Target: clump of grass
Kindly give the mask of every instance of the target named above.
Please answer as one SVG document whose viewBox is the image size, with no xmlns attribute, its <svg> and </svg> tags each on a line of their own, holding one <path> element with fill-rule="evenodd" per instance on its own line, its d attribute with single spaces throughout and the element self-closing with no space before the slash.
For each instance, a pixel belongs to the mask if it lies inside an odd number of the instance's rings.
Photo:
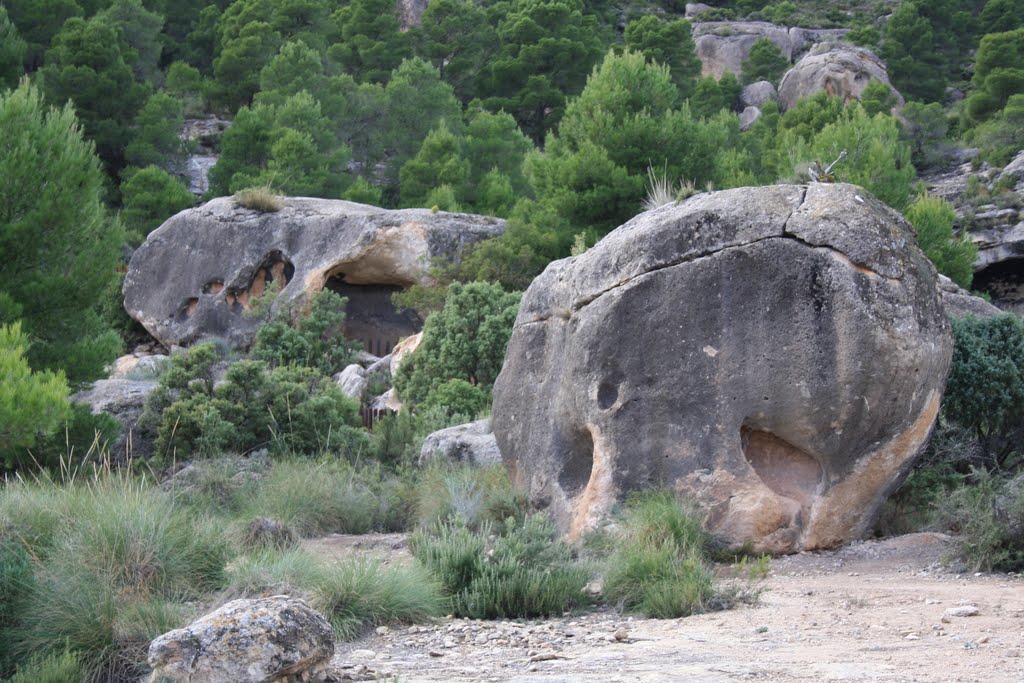
<svg viewBox="0 0 1024 683">
<path fill-rule="evenodd" d="M 526 507 L 525 500 L 513 488 L 506 469 L 500 465 L 491 465 L 482 467 L 444 463 L 433 463 L 422 475 L 417 487 L 417 514 L 421 528 L 429 528 L 449 519 L 476 530 L 486 523 L 501 523 L 510 517 L 522 518 Z"/>
<path fill-rule="evenodd" d="M 245 507 L 244 513 L 248 518 L 267 517 L 278 521 L 305 537 L 333 533 L 366 533 L 372 530 L 385 510 L 381 510 L 381 498 L 376 495 L 370 481 L 344 460 L 325 460 L 313 463 L 307 460 L 281 460 L 265 475 Z"/>
<path fill-rule="evenodd" d="M 609 558 L 603 584 L 605 598 L 619 604 L 624 608 L 655 618 L 676 618 L 706 611 L 715 597 L 714 574 L 706 559 L 709 537 L 703 530 L 700 517 L 694 511 L 681 506 L 669 492 L 655 492 L 635 496 L 628 502 L 625 511 L 622 534 L 616 549 Z"/>
<path fill-rule="evenodd" d="M 241 207 L 265 213 L 273 213 L 281 210 L 285 207 L 284 199 L 275 193 L 269 185 L 246 188 L 235 193 L 234 200 Z"/>
<path fill-rule="evenodd" d="M 62 653 L 55 653 L 40 657 L 31 658 L 19 667 L 17 672 L 10 678 L 5 683 L 66 683 L 83 680 L 88 677 L 88 673 L 76 653 L 66 651 Z"/>
<path fill-rule="evenodd" d="M 253 596 L 268 592 L 295 592 L 303 595 L 312 606 L 327 617 L 340 637 L 352 638 L 367 626 L 398 622 L 409 623 L 422 621 L 441 615 L 443 603 L 436 583 L 418 567 L 386 565 L 371 561 L 351 561 L 340 563 L 328 563 L 302 550 L 294 549 L 282 552 L 266 552 L 242 559 L 232 568 L 229 592 L 231 596 Z"/>
<path fill-rule="evenodd" d="M 291 527 L 276 520 L 265 517 L 257 517 L 246 526 L 240 542 L 241 546 L 248 550 L 258 550 L 269 549 L 284 550 L 296 546 L 299 541 L 299 536 Z"/>
<path fill-rule="evenodd" d="M 187 621 L 185 602 L 206 597 L 209 591 L 221 588 L 230 551 L 220 531 L 179 504 L 174 497 L 126 471 L 118 473 L 100 469 L 91 477 L 71 477 L 61 483 L 45 478 L 13 482 L 0 491 L 1 536 L 20 542 L 31 564 L 31 582 L 21 582 L 20 600 L 16 604 L 12 627 L 5 635 L 5 647 L 22 666 L 32 657 L 58 656 L 66 650 L 75 653 L 86 674 L 75 680 L 94 681 L 137 680 L 143 673 L 139 668 L 150 639 Z"/>
<path fill-rule="evenodd" d="M 590 576 L 589 569 L 574 558 L 572 548 L 555 538 L 555 530 L 547 516 L 540 514 L 522 519 L 511 518 L 497 528 L 485 523 L 477 532 L 449 522 L 438 526 L 433 532 L 419 531 L 409 540 L 412 552 L 440 583 L 455 614 L 479 619 L 536 617 L 562 613 L 584 605 L 589 600 L 584 590 Z"/>
</svg>

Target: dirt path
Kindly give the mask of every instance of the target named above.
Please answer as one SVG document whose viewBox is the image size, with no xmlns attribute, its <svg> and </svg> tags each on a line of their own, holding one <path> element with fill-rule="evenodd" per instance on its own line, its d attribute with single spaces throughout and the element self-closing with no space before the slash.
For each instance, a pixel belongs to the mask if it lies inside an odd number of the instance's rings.
<svg viewBox="0 0 1024 683">
<path fill-rule="evenodd" d="M 1019 576 L 952 574 L 939 565 L 948 539 L 938 534 L 916 534 L 880 541 L 863 542 L 834 552 L 807 553 L 774 560 L 759 605 L 687 618 L 661 621 L 626 617 L 610 610 L 544 621 L 484 622 L 448 618 L 427 626 L 384 628 L 356 642 L 340 644 L 334 662 L 339 673 L 356 680 L 397 679 L 402 682 L 513 681 L 519 683 L 593 681 L 762 681 L 1019 682 L 1024 681 L 1024 582 Z M 977 616 L 944 616 L 949 608 L 976 606 Z M 400 555 L 402 545 L 391 537 L 383 546 Z M 340 541 L 325 547 L 344 548 L 347 543 Z"/>
</svg>

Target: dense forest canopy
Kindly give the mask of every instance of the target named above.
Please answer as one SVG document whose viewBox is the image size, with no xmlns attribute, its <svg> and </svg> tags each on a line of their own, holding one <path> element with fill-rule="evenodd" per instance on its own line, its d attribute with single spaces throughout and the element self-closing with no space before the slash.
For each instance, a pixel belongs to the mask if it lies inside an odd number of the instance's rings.
<svg viewBox="0 0 1024 683">
<path fill-rule="evenodd" d="M 430 0 L 417 24 L 395 0 L 186 0 L 3 0 L 0 4 L 0 116 L 5 209 L 0 212 L 0 240 L 10 257 L 0 269 L 0 316 L 12 353 L 38 373 L 63 371 L 74 385 L 99 376 L 133 326 L 120 309 L 118 263 L 167 217 L 199 200 L 182 181 L 193 143 L 181 136 L 185 120 L 211 118 L 231 123 L 218 141 L 206 198 L 261 186 L 281 194 L 342 198 L 385 206 L 473 212 L 509 218 L 505 236 L 478 244 L 458 268 L 439 273 L 439 282 L 494 280 L 511 290 L 523 289 L 548 262 L 584 248 L 638 212 L 652 184 L 674 199 L 707 189 L 806 180 L 809 166 L 824 168 L 846 150 L 836 179 L 858 183 L 930 229 L 929 257 L 962 284 L 970 284 L 970 245 L 953 236 L 949 207 L 924 205 L 915 181 L 921 171 L 943 164 L 958 145 L 980 147 L 980 158 L 1002 165 L 1024 144 L 1024 0 L 966 0 L 854 2 L 722 1 L 686 20 L 683 3 L 573 0 Z M 783 111 L 772 100 L 763 104 L 755 124 L 740 126 L 741 90 L 756 80 L 778 85 L 792 61 L 769 39 L 756 42 L 738 74 L 705 77 L 696 54 L 695 22 L 763 20 L 782 25 L 848 29 L 844 41 L 868 48 L 884 58 L 893 85 L 908 101 L 900 110 L 889 87 L 874 81 L 858 100 L 845 102 L 821 92 Z"/>
</svg>

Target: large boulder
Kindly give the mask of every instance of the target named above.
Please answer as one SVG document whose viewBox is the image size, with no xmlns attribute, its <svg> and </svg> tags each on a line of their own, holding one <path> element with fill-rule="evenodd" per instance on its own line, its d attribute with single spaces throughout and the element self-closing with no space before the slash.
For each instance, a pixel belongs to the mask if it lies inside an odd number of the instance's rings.
<svg viewBox="0 0 1024 683">
<path fill-rule="evenodd" d="M 946 276 L 939 274 L 938 283 L 944 309 L 948 318 L 963 318 L 969 316 L 980 318 L 990 318 L 1003 312 L 991 303 L 980 297 L 972 294 L 958 285 Z"/>
<path fill-rule="evenodd" d="M 739 189 L 700 195 L 641 214 L 579 256 L 550 264 L 526 291 L 494 393 L 492 422 L 498 445 L 515 483 L 537 506 L 549 508 L 562 532 L 577 539 L 630 491 L 666 486 L 705 505 L 708 528 L 733 544 L 751 543 L 757 551 L 785 552 L 834 546 L 858 537 L 870 529 L 882 501 L 900 483 L 927 439 L 938 411 L 951 356 L 952 334 L 940 302 L 935 269 L 915 245 L 912 229 L 904 219 L 860 188 L 841 183 Z"/>
<path fill-rule="evenodd" d="M 182 629 L 171 631 L 153 640 L 149 647 L 148 660 L 153 670 L 150 683 L 277 683 L 324 680 L 329 662 L 334 652 L 334 632 L 325 618 L 299 599 L 282 595 L 265 598 L 234 600 Z"/>
<path fill-rule="evenodd" d="M 692 25 L 697 57 L 702 61 L 702 75 L 720 78 L 727 71 L 741 76 L 743 62 L 747 59 L 754 43 L 761 39 L 771 40 L 780 50 L 784 57 L 791 62 L 795 61 L 816 42 L 841 39 L 848 31 L 844 29 L 812 29 L 780 26 L 765 22 L 747 21 L 723 21 L 719 22 L 699 22 Z"/>
<path fill-rule="evenodd" d="M 244 208 L 227 196 L 177 214 L 148 236 L 132 257 L 123 287 L 126 310 L 165 346 L 185 345 L 207 336 L 223 337 L 237 346 L 247 346 L 261 320 L 245 314 L 254 299 L 264 293 L 271 284 L 281 288 L 274 305 L 284 310 L 327 287 L 349 298 L 345 335 L 365 343 L 371 352 L 384 353 L 402 337 L 417 331 L 419 324 L 407 314 L 396 311 L 390 301 L 391 292 L 413 284 L 429 282 L 429 267 L 435 259 L 457 260 L 468 244 L 501 234 L 505 222 L 493 218 L 416 209 L 393 211 L 346 201 L 303 198 L 286 198 L 284 209 L 270 214 Z"/>
<path fill-rule="evenodd" d="M 752 107 L 761 108 L 770 101 L 776 101 L 778 97 L 776 89 L 771 82 L 763 80 L 744 86 L 740 94 L 740 104 L 742 108 Z"/>
<path fill-rule="evenodd" d="M 845 44 L 822 43 L 815 46 L 785 74 L 780 84 L 778 93 L 780 108 L 784 111 L 794 106 L 801 99 L 822 91 L 847 101 L 860 98 L 864 90 L 871 81 L 878 81 L 890 89 L 896 106 L 902 106 L 904 99 L 889 81 L 885 64 L 869 50 Z"/>
</svg>

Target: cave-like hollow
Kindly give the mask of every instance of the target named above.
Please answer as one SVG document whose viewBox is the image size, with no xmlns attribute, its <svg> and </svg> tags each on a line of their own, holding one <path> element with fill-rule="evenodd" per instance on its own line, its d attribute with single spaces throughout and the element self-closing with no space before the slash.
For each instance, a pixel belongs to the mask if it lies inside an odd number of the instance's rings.
<svg viewBox="0 0 1024 683">
<path fill-rule="evenodd" d="M 380 357 L 387 355 L 402 338 L 415 334 L 422 329 L 423 322 L 417 314 L 410 310 L 397 311 L 391 300 L 392 294 L 403 290 L 401 286 L 393 284 L 353 284 L 345 281 L 343 273 L 336 273 L 326 281 L 325 287 L 347 299 L 346 316 L 343 333 L 348 339 L 358 342 L 367 352 Z"/>
</svg>

